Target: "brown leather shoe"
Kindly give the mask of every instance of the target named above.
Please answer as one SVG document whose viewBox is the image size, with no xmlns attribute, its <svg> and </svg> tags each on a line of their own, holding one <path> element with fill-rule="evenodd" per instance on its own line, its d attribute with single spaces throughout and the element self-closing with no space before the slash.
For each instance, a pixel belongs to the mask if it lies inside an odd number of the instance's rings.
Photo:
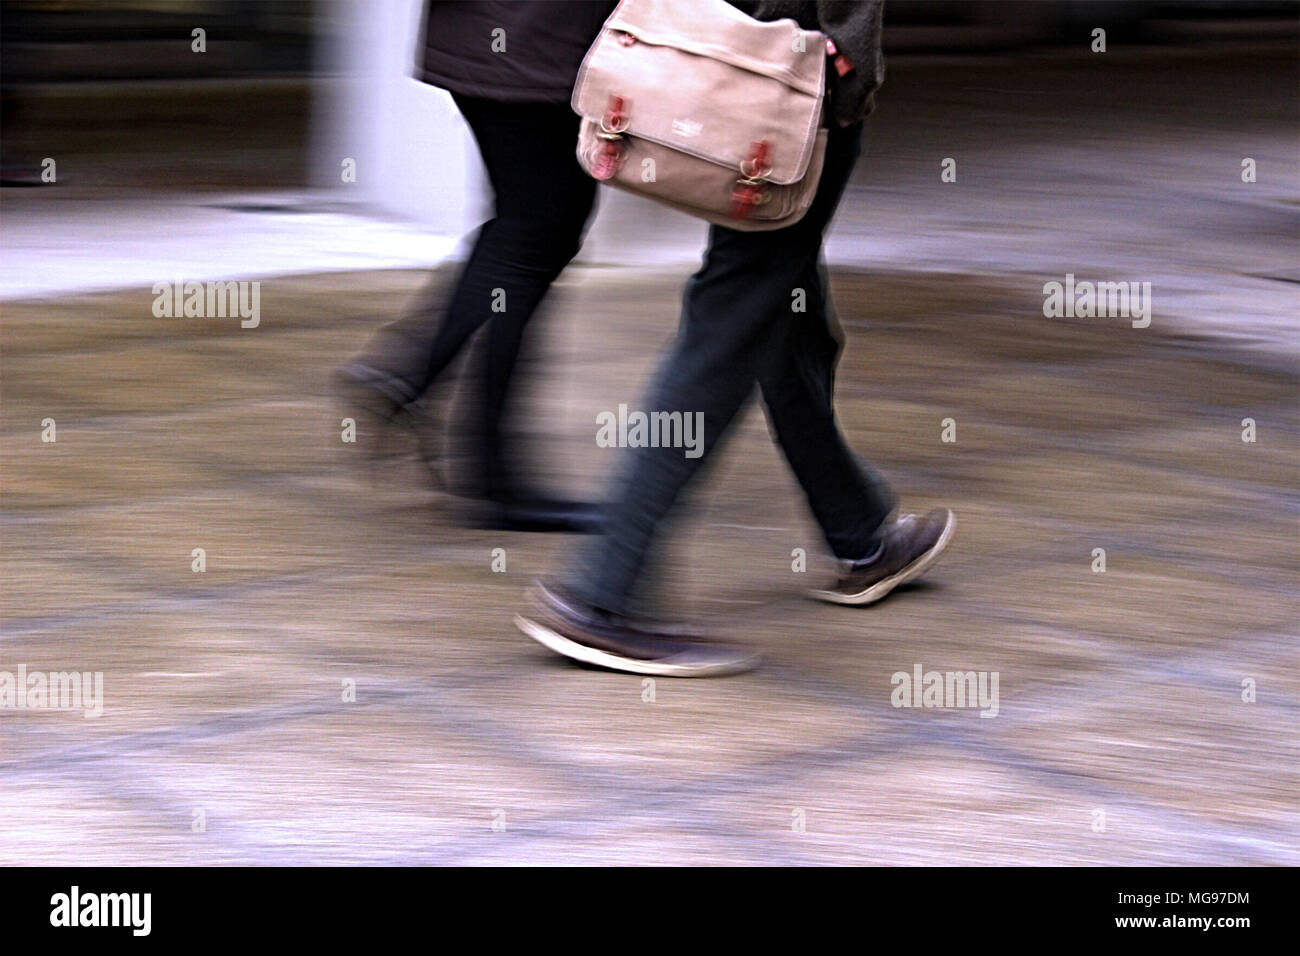
<svg viewBox="0 0 1300 956">
<path fill-rule="evenodd" d="M 828 602 L 849 605 L 866 605 L 879 601 L 901 584 L 922 574 L 938 559 L 952 538 L 956 525 L 955 517 L 949 509 L 935 509 L 922 516 L 903 514 L 883 531 L 880 553 L 870 562 L 848 563 L 842 576 L 830 589 L 812 591 L 814 597 Z"/>
<path fill-rule="evenodd" d="M 523 633 L 559 654 L 587 664 L 628 673 L 672 677 L 711 677 L 747 671 L 757 665 L 759 658 L 756 653 L 745 649 L 707 640 L 682 628 L 650 624 L 607 613 L 578 600 L 554 585 L 539 582 L 530 595 L 536 610 L 515 617 L 515 623 Z"/>
</svg>

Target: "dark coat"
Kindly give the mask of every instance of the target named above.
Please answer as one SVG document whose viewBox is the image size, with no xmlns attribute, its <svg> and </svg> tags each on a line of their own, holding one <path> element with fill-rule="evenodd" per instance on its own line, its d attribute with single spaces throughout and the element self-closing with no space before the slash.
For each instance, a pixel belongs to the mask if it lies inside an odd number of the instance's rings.
<svg viewBox="0 0 1300 956">
<path fill-rule="evenodd" d="M 425 82 L 461 94 L 505 101 L 568 103 L 582 59 L 616 4 L 615 0 L 431 0 L 426 7 L 422 46 L 417 55 L 417 77 Z M 881 20 L 884 0 L 729 0 L 735 7 L 760 20 L 793 19 L 802 27 L 827 33 L 856 68 L 841 78 L 828 62 L 828 86 L 835 118 L 847 124 L 862 118 L 874 107 L 873 93 L 885 78 L 881 47 Z"/>
<path fill-rule="evenodd" d="M 422 45 L 417 52 L 417 79 L 462 95 L 512 102 L 541 102 L 568 103 L 582 59 L 617 2 L 611 0 L 434 0 L 426 5 Z"/>
<path fill-rule="evenodd" d="M 854 70 L 841 77 L 828 61 L 827 82 L 835 119 L 847 124 L 862 119 L 874 108 L 874 93 L 884 80 L 884 62 L 881 50 L 882 22 L 884 0 L 729 0 L 732 5 L 758 20 L 769 21 L 786 18 L 793 19 L 804 29 L 819 30 L 831 38 L 841 53 L 847 56 L 854 66 Z"/>
</svg>

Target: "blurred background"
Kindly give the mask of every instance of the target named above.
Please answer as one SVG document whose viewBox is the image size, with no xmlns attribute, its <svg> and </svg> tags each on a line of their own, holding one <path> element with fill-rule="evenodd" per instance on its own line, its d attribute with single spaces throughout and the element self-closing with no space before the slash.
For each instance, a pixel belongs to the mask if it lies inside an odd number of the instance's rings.
<svg viewBox="0 0 1300 956">
<path fill-rule="evenodd" d="M 329 374 L 378 327 L 445 285 L 466 236 L 487 214 L 480 160 L 448 95 L 411 79 L 419 0 L 7 0 L 1 5 L 0 451 L 0 670 L 103 671 L 104 716 L 0 710 L 0 862 L 75 863 L 644 863 L 1297 864 L 1297 819 L 1297 316 L 1300 312 L 1300 4 L 1291 1 L 889 0 L 885 36 L 889 72 L 827 250 L 847 349 L 839 372 L 839 411 L 851 444 L 885 471 L 911 510 L 950 505 L 961 523 L 955 546 L 926 582 L 865 613 L 801 601 L 822 545 L 758 410 L 750 410 L 673 533 L 665 593 L 675 611 L 760 646 L 768 665 L 731 681 L 658 683 L 571 667 L 521 639 L 510 623 L 530 579 L 558 567 L 569 541 L 464 528 L 415 457 L 381 477 L 359 474 L 330 396 Z M 560 490 L 596 496 L 618 450 L 595 447 L 595 413 L 635 401 L 676 320 L 681 287 L 703 250 L 704 224 L 605 189 L 586 246 L 553 292 L 517 402 L 516 429 L 541 477 Z M 892 709 L 891 673 L 926 668 L 1001 672 L 1001 714 Z M 1043 283 L 1065 278 L 1152 283 L 1153 323 L 1043 317 Z M 178 280 L 262 280 L 262 322 L 155 318 L 153 284 Z M 815 557 L 807 574 L 791 571 L 794 548 Z"/>
</svg>

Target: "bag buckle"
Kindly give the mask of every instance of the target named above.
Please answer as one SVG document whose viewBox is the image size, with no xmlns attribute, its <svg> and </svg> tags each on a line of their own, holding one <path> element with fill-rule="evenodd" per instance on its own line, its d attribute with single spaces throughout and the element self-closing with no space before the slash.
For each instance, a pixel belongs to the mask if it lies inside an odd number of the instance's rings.
<svg viewBox="0 0 1300 956">
<path fill-rule="evenodd" d="M 732 218 L 745 219 L 751 215 L 756 207 L 770 201 L 770 192 L 766 187 L 765 177 L 771 173 L 771 166 L 769 161 L 770 147 L 766 141 L 757 141 L 751 145 L 750 153 L 739 165 L 741 177 L 736 180 L 731 196 L 731 207 L 730 214 Z"/>
<path fill-rule="evenodd" d="M 596 135 L 602 141 L 597 148 L 591 162 L 591 174 L 595 179 L 604 181 L 612 178 L 623 165 L 623 135 L 629 126 L 630 119 L 626 110 L 624 98 L 616 95 L 610 95 L 607 109 L 600 121 L 600 130 Z"/>
</svg>

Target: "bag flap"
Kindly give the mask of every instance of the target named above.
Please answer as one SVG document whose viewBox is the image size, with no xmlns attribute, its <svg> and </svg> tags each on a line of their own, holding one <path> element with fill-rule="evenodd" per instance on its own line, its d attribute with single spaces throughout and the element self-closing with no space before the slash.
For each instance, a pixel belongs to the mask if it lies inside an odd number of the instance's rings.
<svg viewBox="0 0 1300 956">
<path fill-rule="evenodd" d="M 814 147 L 821 113 L 825 66 L 824 39 L 819 32 L 801 30 L 793 20 L 763 22 L 752 19 L 723 0 L 622 0 L 583 61 L 571 101 L 576 113 L 599 122 L 612 94 L 624 98 L 629 133 L 737 170 L 755 141 L 766 140 L 771 151 L 769 181 L 787 184 L 803 178 Z"/>
<path fill-rule="evenodd" d="M 747 15 L 724 0 L 624 0 L 609 17 L 604 29 L 630 33 L 641 41 L 660 46 L 668 46 L 711 58 L 784 82 L 796 89 L 813 96 L 821 96 L 825 66 L 824 37 L 820 32 L 803 30 L 794 20 L 759 21 Z"/>
</svg>

